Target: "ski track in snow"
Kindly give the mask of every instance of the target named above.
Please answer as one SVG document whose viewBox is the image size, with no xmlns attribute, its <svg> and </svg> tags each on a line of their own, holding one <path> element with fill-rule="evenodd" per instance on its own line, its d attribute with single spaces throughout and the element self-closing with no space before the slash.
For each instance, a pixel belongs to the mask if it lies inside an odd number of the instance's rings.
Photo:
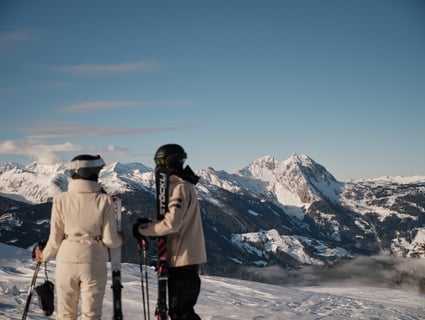
<svg viewBox="0 0 425 320">
<path fill-rule="evenodd" d="M 425 319 L 425 296 L 420 293 L 384 288 L 339 286 L 287 287 L 220 277 L 202 276 L 202 288 L 196 310 L 203 320 L 212 320 L 249 319 L 256 320 L 265 319 L 274 320 L 281 319 L 314 320 L 323 319 L 414 320 Z M 31 252 L 22 249 L 0 244 L 0 319 L 16 320 L 21 318 L 28 291 L 35 267 L 34 263 L 30 258 Z M 136 264 L 122 264 L 123 286 L 123 307 L 124 319 L 143 319 L 143 310 L 141 298 L 141 289 L 140 266 Z M 154 313 L 156 301 L 156 276 L 153 268 L 148 268 L 151 320 L 155 319 Z M 111 318 L 112 313 L 112 296 L 111 283 L 109 275 L 103 307 L 103 319 Z M 49 317 L 44 316 L 37 303 L 37 296 L 35 291 L 27 319 L 54 319 L 55 314 Z M 49 279 L 54 280 L 55 261 L 48 264 Z M 40 268 L 37 284 L 44 282 L 44 269 Z"/>
</svg>

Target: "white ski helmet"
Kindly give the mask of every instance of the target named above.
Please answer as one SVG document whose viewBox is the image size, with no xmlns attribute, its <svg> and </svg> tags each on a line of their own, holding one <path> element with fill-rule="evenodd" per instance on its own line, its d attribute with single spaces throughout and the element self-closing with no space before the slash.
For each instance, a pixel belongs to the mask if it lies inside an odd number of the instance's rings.
<svg viewBox="0 0 425 320">
<path fill-rule="evenodd" d="M 105 165 L 104 160 L 98 155 L 91 155 L 83 154 L 75 157 L 71 160 L 70 167 L 70 171 L 72 179 L 82 179 L 96 181 L 98 180 L 99 173 Z"/>
</svg>

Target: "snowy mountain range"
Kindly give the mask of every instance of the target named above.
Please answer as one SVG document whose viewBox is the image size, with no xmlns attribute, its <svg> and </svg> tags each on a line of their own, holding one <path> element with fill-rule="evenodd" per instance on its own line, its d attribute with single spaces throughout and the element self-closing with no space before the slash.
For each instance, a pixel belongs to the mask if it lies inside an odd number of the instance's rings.
<svg viewBox="0 0 425 320">
<path fill-rule="evenodd" d="M 210 168 L 200 170 L 196 173 L 201 177 L 197 189 L 202 209 L 209 261 L 204 270 L 208 274 L 263 278 L 262 270 L 268 270 L 276 266 L 284 270 L 309 266 L 331 266 L 358 256 L 367 256 L 383 254 L 409 258 L 425 257 L 425 177 L 393 177 L 345 182 L 338 181 L 325 168 L 306 155 L 293 154 L 289 159 L 281 161 L 267 155 L 251 163 L 246 167 L 231 173 Z M 66 189 L 70 178 L 65 163 L 47 163 L 35 162 L 27 166 L 11 163 L 0 163 L 0 242 L 25 248 L 48 236 L 51 200 L 54 195 Z M 128 262 L 137 262 L 136 244 L 131 235 L 131 226 L 138 216 L 156 217 L 153 169 L 140 163 L 125 164 L 116 162 L 105 167 L 101 173 L 100 182 L 109 193 L 119 194 L 123 201 L 125 230 L 128 234 L 123 257 Z"/>
</svg>

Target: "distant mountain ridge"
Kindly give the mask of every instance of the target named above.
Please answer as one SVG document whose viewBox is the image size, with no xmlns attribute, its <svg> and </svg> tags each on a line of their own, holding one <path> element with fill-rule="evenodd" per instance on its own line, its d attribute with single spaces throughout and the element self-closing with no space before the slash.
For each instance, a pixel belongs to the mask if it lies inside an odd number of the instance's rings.
<svg viewBox="0 0 425 320">
<path fill-rule="evenodd" d="M 270 156 L 263 157 L 232 173 L 208 168 L 196 172 L 201 178 L 196 188 L 201 202 L 209 261 L 207 270 L 217 274 L 236 272 L 243 266 L 267 266 L 278 265 L 284 268 L 297 267 L 304 265 L 330 265 L 357 255 L 369 255 L 383 253 L 409 257 L 425 256 L 420 244 L 425 243 L 425 177 L 394 177 L 346 182 L 337 181 L 325 167 L 304 154 L 295 154 L 282 162 Z M 48 236 L 51 199 L 55 194 L 66 190 L 70 178 L 65 163 L 41 163 L 35 162 L 27 166 L 10 163 L 0 163 L 0 225 L 0 242 L 26 247 L 39 239 Z M 155 197 L 153 169 L 140 163 L 123 164 L 116 162 L 105 167 L 101 173 L 100 182 L 109 193 L 118 194 L 123 200 L 125 226 L 131 240 L 131 224 L 140 215 L 155 217 Z M 123 257 L 129 261 L 137 262 L 133 244 L 128 240 Z"/>
</svg>

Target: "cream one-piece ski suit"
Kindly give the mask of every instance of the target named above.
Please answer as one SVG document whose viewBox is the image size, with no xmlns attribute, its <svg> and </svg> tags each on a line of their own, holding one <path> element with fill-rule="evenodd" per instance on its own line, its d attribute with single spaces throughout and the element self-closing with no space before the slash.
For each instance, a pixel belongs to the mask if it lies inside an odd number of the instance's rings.
<svg viewBox="0 0 425 320">
<path fill-rule="evenodd" d="M 50 261 L 56 255 L 56 271 L 57 319 L 77 319 L 79 298 L 81 305 L 81 319 L 101 319 L 103 299 L 105 290 L 107 275 L 108 247 L 115 248 L 121 246 L 123 241 L 121 236 L 117 233 L 115 216 L 112 197 L 102 192 L 99 184 L 93 181 L 81 179 L 76 179 L 69 182 L 68 191 L 54 196 L 51 217 L 51 223 L 49 239 L 42 255 L 42 262 Z"/>
</svg>

